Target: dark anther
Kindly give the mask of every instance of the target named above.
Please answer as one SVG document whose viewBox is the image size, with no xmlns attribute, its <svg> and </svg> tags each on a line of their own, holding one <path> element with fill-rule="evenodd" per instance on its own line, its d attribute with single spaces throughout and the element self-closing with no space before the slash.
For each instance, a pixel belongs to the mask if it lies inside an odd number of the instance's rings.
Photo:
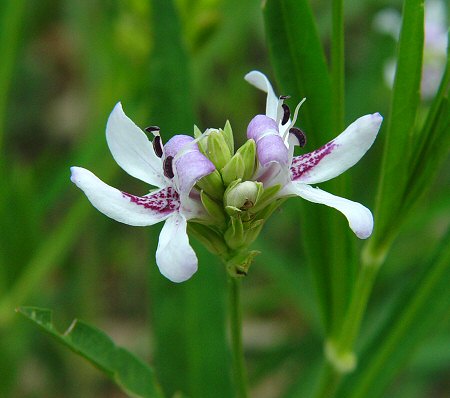
<svg viewBox="0 0 450 398">
<path fill-rule="evenodd" d="M 157 136 L 155 136 L 152 143 L 155 154 L 160 158 L 161 158 L 163 154 L 163 150 L 161 142 L 161 138 L 158 134 Z"/>
<path fill-rule="evenodd" d="M 279 96 L 279 99 L 284 100 L 291 98 L 290 95 L 283 95 Z"/>
<path fill-rule="evenodd" d="M 298 128 L 296 127 L 292 127 L 289 131 L 289 133 L 293 134 L 297 139 L 298 140 L 298 144 L 300 147 L 304 147 L 306 144 L 306 136 L 304 132 Z"/>
<path fill-rule="evenodd" d="M 282 120 L 282 125 L 284 125 L 289 121 L 290 113 L 290 109 L 287 104 L 282 104 L 283 112 L 284 112 Z"/>
<path fill-rule="evenodd" d="M 158 132 L 160 131 L 160 127 L 156 126 L 150 126 L 145 128 L 145 131 L 149 133 Z"/>
<path fill-rule="evenodd" d="M 173 168 L 173 164 L 172 166 L 173 160 L 173 156 L 167 156 L 163 163 L 163 166 L 164 174 L 167 178 L 171 178 L 170 179 L 174 177 Z"/>
</svg>

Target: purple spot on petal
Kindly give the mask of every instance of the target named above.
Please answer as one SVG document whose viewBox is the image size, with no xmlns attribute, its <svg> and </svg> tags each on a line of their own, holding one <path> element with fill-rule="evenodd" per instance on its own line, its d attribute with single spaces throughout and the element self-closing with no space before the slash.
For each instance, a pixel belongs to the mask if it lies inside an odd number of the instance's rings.
<svg viewBox="0 0 450 398">
<path fill-rule="evenodd" d="M 179 209 L 180 205 L 180 201 L 178 192 L 172 187 L 167 187 L 155 193 L 153 193 L 143 197 L 136 196 L 125 192 L 122 192 L 123 197 L 127 198 L 133 203 L 146 209 L 157 212 L 163 214 L 167 214 L 175 211 Z"/>
<path fill-rule="evenodd" d="M 333 149 L 338 145 L 332 141 L 318 149 L 312 152 L 308 153 L 304 155 L 293 158 L 292 163 L 290 169 L 291 179 L 294 181 L 299 179 L 303 175 L 309 172 L 313 168 L 325 157 L 331 153 Z"/>
</svg>

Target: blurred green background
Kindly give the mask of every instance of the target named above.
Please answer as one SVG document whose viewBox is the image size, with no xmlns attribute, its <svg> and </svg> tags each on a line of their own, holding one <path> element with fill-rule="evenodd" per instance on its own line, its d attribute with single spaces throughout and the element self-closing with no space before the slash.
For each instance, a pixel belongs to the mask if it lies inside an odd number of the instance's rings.
<svg viewBox="0 0 450 398">
<path fill-rule="evenodd" d="M 0 376 L 0 397 L 121 397 L 126 396 L 91 365 L 84 362 L 14 313 L 16 306 L 29 305 L 52 308 L 61 332 L 76 316 L 106 331 L 114 340 L 153 364 L 164 387 L 171 394 L 182 388 L 190 397 L 207 397 L 219 390 L 231 397 L 228 349 L 223 345 L 226 339 L 225 287 L 226 275 L 220 264 L 194 241 L 200 260 L 198 273 L 182 286 L 169 283 L 157 272 L 154 257 L 159 227 L 148 229 L 134 228 L 114 222 L 97 212 L 69 181 L 69 167 L 75 165 L 88 168 L 110 184 L 139 195 L 148 189 L 121 171 L 108 151 L 104 134 L 107 117 L 117 101 L 121 100 L 126 113 L 140 126 L 159 125 L 165 139 L 176 133 L 192 134 L 194 122 L 202 130 L 208 127 L 222 127 L 228 118 L 239 144 L 244 141 L 247 123 L 264 110 L 265 96 L 242 80 L 246 72 L 257 68 L 272 77 L 259 0 L 177 0 L 172 8 L 170 1 L 122 0 L 71 1 L 67 0 L 6 1 L 0 3 Z M 292 199 L 268 223 L 255 245 L 261 252 L 243 285 L 244 319 L 244 339 L 253 397 L 302 396 L 297 392 L 310 390 L 321 362 L 323 332 L 320 323 L 312 278 L 306 263 L 300 236 L 298 202 Z M 426 261 L 449 221 L 449 174 L 447 166 L 400 236 L 380 274 L 363 326 L 361 346 L 373 339 L 401 291 L 412 286 L 413 278 L 426 267 Z M 383 66 L 395 53 L 394 39 L 373 29 L 374 14 L 387 6 L 400 9 L 401 1 L 354 0 L 346 2 L 346 122 L 373 111 L 387 114 L 390 91 L 383 79 Z M 450 315 L 448 311 L 419 346 L 408 354 L 408 364 L 384 393 L 386 397 L 446 397 L 450 389 Z M 350 174 L 355 187 L 352 198 L 373 209 L 383 139 L 382 134 L 372 150 Z M 330 36 L 330 12 L 327 0 L 312 1 L 325 49 Z"/>
</svg>

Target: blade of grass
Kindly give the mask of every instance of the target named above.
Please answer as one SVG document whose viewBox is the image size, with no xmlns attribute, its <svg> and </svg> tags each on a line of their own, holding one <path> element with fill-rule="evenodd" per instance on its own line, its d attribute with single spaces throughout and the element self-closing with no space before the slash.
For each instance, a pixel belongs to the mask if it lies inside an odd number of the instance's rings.
<svg viewBox="0 0 450 398">
<path fill-rule="evenodd" d="M 450 253 L 448 249 L 450 242 L 450 232 L 448 228 L 446 233 L 437 246 L 435 253 L 430 262 L 423 266 L 423 273 L 417 275 L 415 282 L 403 294 L 377 337 L 364 354 L 364 360 L 359 371 L 350 377 L 340 395 L 344 397 L 359 398 L 365 397 L 372 398 L 383 396 L 384 390 L 393 380 L 418 346 L 430 332 L 435 324 L 447 314 L 450 303 L 448 288 L 450 284 Z"/>
<path fill-rule="evenodd" d="M 424 5 L 422 0 L 405 0 L 403 8 L 402 26 L 398 48 L 397 64 L 390 112 L 384 147 L 383 161 L 378 191 L 375 215 L 375 229 L 373 238 L 374 246 L 383 246 L 392 236 L 393 221 L 401 206 L 401 198 L 406 190 L 407 179 L 410 174 L 409 163 L 411 139 L 416 123 L 416 116 L 420 98 L 420 88 L 422 65 L 424 34 Z"/>
<path fill-rule="evenodd" d="M 327 141 L 332 136 L 332 101 L 331 86 L 326 63 L 313 16 L 309 4 L 306 0 L 267 0 L 263 8 L 265 27 L 271 61 L 278 81 L 284 94 L 291 94 L 297 102 L 304 97 L 308 98 L 300 113 L 301 125 L 305 130 L 312 148 L 317 147 Z M 326 230 L 327 218 L 325 214 L 315 207 L 302 201 L 302 214 L 301 223 L 303 232 L 304 247 L 313 271 L 323 326 L 326 332 L 331 329 L 331 307 L 329 271 L 329 254 L 321 248 L 329 246 L 328 237 L 322 233 Z"/>
<path fill-rule="evenodd" d="M 5 127 L 5 117 L 10 86 L 11 86 L 15 60 L 18 54 L 18 50 L 20 39 L 21 28 L 24 23 L 25 0 L 18 0 L 16 1 L 6 1 L 1 3 L 0 10 L 0 52 L 1 56 L 0 69 L 0 153 L 2 150 L 4 141 Z"/>
</svg>

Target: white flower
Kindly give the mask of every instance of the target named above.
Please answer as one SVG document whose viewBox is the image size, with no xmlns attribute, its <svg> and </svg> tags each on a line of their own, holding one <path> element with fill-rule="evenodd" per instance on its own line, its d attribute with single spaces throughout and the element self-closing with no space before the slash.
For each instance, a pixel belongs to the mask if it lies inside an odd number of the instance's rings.
<svg viewBox="0 0 450 398">
<path fill-rule="evenodd" d="M 198 180 L 214 171 L 215 167 L 199 150 L 193 137 L 182 135 L 174 136 L 163 148 L 157 128 L 150 128 L 155 134 L 153 145 L 142 130 L 135 125 L 123 112 L 121 104 L 117 103 L 108 120 L 106 131 L 107 143 L 114 158 L 121 168 L 132 176 L 158 188 L 145 196 L 136 196 L 123 192 L 104 183 L 88 170 L 78 167 L 71 167 L 71 179 L 86 195 L 94 207 L 109 217 L 117 221 L 134 226 L 146 226 L 165 221 L 160 235 L 156 256 L 156 261 L 161 273 L 173 282 L 181 282 L 190 278 L 197 270 L 197 256 L 190 245 L 186 230 L 187 220 L 200 217 L 205 213 L 197 195 L 191 195 L 195 184 Z"/>
<path fill-rule="evenodd" d="M 247 129 L 247 137 L 256 141 L 259 166 L 254 177 L 263 183 L 265 188 L 278 184 L 282 187 L 277 197 L 283 197 L 295 195 L 312 202 L 326 205 L 334 208 L 344 214 L 348 221 L 350 227 L 359 238 L 366 239 L 371 235 L 373 228 L 373 215 L 367 208 L 360 204 L 313 187 L 311 185 L 329 180 L 339 175 L 357 163 L 372 145 L 381 126 L 382 118 L 379 113 L 362 116 L 354 122 L 342 133 L 337 137 L 317 150 L 297 157 L 293 157 L 294 145 L 304 146 L 306 139 L 301 130 L 293 127 L 299 108 L 303 101 L 298 105 L 291 121 L 289 108 L 283 104 L 284 97 L 278 98 L 266 76 L 258 71 L 253 71 L 244 76 L 247 81 L 267 93 L 266 114 L 254 116 Z"/>
</svg>

